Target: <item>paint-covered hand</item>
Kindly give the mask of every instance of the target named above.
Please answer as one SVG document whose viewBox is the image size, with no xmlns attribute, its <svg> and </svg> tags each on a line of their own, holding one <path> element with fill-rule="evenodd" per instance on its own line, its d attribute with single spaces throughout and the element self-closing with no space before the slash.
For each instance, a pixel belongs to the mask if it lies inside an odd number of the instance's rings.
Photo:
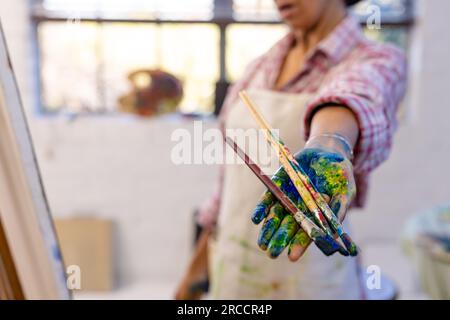
<svg viewBox="0 0 450 320">
<path fill-rule="evenodd" d="M 344 218 L 347 210 L 356 192 L 351 160 L 351 153 L 341 141 L 335 137 L 327 136 L 310 140 L 302 151 L 295 156 L 298 163 L 308 176 L 315 187 L 329 203 L 330 207 L 341 222 Z M 267 251 L 269 256 L 273 258 L 278 257 L 285 248 L 289 247 L 288 251 L 289 259 L 295 261 L 299 259 L 309 244 L 310 239 L 293 218 L 268 190 L 257 205 L 252 215 L 252 221 L 256 224 L 263 222 L 258 239 L 258 244 L 260 248 Z M 298 193 L 284 169 L 280 168 L 272 179 L 280 188 L 297 206 L 303 212 L 314 221 L 315 220 Z"/>
</svg>

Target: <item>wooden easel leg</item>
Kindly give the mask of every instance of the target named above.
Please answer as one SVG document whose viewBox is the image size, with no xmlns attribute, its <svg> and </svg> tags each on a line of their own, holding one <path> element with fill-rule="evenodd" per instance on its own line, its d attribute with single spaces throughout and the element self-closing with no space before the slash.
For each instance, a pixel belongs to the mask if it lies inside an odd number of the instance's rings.
<svg viewBox="0 0 450 320">
<path fill-rule="evenodd" d="M 0 300 L 23 300 L 24 298 L 23 292 L 17 275 L 13 260 L 11 255 L 6 237 L 3 228 L 1 221 L 0 222 Z"/>
</svg>

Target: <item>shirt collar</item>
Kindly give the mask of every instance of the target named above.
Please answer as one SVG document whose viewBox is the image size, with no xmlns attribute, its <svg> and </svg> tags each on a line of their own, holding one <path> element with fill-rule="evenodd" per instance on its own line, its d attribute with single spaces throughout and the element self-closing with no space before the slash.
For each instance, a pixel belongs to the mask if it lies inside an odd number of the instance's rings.
<svg viewBox="0 0 450 320">
<path fill-rule="evenodd" d="M 358 19 L 349 13 L 335 28 L 329 35 L 317 44 L 317 45 L 306 58 L 303 70 L 308 67 L 309 62 L 320 53 L 324 54 L 329 64 L 338 64 L 364 37 Z M 275 83 L 275 82 L 284 60 L 295 39 L 293 33 L 291 31 L 270 49 L 266 56 L 271 67 L 267 72 L 266 79 L 269 86 Z"/>
<path fill-rule="evenodd" d="M 352 51 L 352 50 L 364 37 L 360 24 L 357 18 L 350 14 L 349 13 L 345 19 L 339 24 L 336 27 L 329 35 L 320 42 L 313 51 L 312 55 L 318 52 L 321 52 L 329 58 L 331 62 L 335 64 L 339 62 Z"/>
</svg>

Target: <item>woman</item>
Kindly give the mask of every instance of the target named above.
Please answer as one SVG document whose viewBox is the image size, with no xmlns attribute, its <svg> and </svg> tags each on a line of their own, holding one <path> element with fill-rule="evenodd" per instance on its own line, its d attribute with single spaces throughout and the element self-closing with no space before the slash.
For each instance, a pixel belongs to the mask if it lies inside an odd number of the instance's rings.
<svg viewBox="0 0 450 320">
<path fill-rule="evenodd" d="M 247 69 L 244 77 L 231 88 L 219 119 L 223 128 L 257 128 L 256 124 L 236 96 L 241 89 L 246 89 L 272 126 L 279 129 L 280 135 L 291 150 L 299 151 L 296 158 L 318 188 L 330 202 L 330 206 L 342 221 L 350 204 L 361 207 L 364 203 L 369 173 L 388 157 L 396 124 L 396 110 L 404 95 L 406 83 L 406 61 L 401 51 L 392 46 L 371 42 L 364 37 L 358 21 L 347 12 L 347 7 L 359 1 L 329 0 L 274 0 L 282 18 L 291 31 L 265 54 L 252 63 Z M 200 221 L 205 228 L 187 273 L 177 291 L 177 299 L 194 298 L 190 289 L 209 269 L 212 298 L 227 299 L 358 299 L 361 295 L 356 259 L 336 254 L 326 257 L 312 245 L 305 253 L 303 241 L 303 232 L 269 192 L 258 202 L 264 187 L 245 166 L 228 165 L 224 168 L 219 190 L 201 210 Z M 284 171 L 280 171 L 273 177 L 299 206 L 304 209 L 301 199 L 292 189 Z M 271 258 L 277 258 L 286 247 L 289 258 L 268 259 L 266 251 Z M 263 222 L 260 231 L 249 219 L 252 211 L 251 220 L 257 224 Z"/>
</svg>

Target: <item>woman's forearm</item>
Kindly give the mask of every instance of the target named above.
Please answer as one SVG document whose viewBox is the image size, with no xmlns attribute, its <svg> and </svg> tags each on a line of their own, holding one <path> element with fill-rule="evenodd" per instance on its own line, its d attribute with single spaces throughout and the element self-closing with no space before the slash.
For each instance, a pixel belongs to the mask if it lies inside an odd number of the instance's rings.
<svg viewBox="0 0 450 320">
<path fill-rule="evenodd" d="M 314 115 L 311 121 L 310 137 L 317 136 L 323 134 L 338 134 L 345 138 L 353 150 L 359 136 L 359 128 L 357 119 L 353 112 L 346 107 L 340 106 L 325 106 L 318 110 Z"/>
</svg>

